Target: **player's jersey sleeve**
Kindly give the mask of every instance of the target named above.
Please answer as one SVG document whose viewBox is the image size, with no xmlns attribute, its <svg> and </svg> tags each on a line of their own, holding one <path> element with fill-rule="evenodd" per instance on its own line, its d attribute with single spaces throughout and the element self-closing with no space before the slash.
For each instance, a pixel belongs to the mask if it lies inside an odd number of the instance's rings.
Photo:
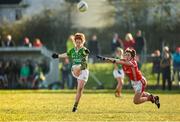
<svg viewBox="0 0 180 122">
<path fill-rule="evenodd" d="M 88 49 L 84 47 L 82 54 L 84 56 L 90 55 L 88 54 L 90 53 L 89 49 Z"/>
<path fill-rule="evenodd" d="M 81 69 L 86 69 L 87 67 L 88 56 L 90 52 L 89 49 L 88 50 L 85 46 L 83 49 L 82 47 L 81 57 L 82 55 L 81 59 L 82 57 L 81 62 Z"/>
<path fill-rule="evenodd" d="M 120 64 L 114 64 L 119 68 L 117 69 L 122 69 L 122 65 Z M 116 56 L 115 59 L 117 59 L 121 60 L 120 57 Z"/>
</svg>

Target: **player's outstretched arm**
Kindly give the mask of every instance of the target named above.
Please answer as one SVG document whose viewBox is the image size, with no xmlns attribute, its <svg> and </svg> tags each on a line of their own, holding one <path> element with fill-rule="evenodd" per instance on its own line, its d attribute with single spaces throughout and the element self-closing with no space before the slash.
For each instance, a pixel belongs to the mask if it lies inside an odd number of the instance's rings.
<svg viewBox="0 0 180 122">
<path fill-rule="evenodd" d="M 116 59 L 117 61 L 118 59 L 106 57 L 98 55 L 96 57 L 100 60 L 106 61 L 114 63 L 116 63 Z"/>
<path fill-rule="evenodd" d="M 57 58 L 64 58 L 68 57 L 67 54 L 67 53 L 60 54 L 56 53 L 53 53 L 52 56 L 52 58 L 56 59 Z"/>
<path fill-rule="evenodd" d="M 119 59 L 121 60 L 116 60 L 115 63 L 124 65 L 129 66 L 135 66 L 133 64 L 128 61 L 126 61 Z"/>
<path fill-rule="evenodd" d="M 114 63 L 125 65 L 129 66 L 133 66 L 134 65 L 130 63 L 130 62 L 122 60 L 123 59 L 118 59 L 106 57 L 100 56 L 98 54 L 97 58 L 101 60 L 108 61 Z"/>
</svg>

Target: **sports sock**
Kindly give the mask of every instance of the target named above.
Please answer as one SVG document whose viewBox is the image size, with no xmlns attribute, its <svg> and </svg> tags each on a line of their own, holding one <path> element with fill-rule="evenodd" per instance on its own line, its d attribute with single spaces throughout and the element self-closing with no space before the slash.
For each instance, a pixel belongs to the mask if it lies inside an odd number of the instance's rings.
<svg viewBox="0 0 180 122">
<path fill-rule="evenodd" d="M 79 102 L 75 102 L 74 104 L 74 108 L 75 106 L 77 109 L 78 103 Z"/>
</svg>

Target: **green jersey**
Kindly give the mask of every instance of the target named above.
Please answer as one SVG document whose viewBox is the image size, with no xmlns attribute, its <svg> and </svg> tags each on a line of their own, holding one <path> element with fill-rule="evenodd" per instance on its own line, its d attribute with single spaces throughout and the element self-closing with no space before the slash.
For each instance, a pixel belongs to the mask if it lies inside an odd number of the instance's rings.
<svg viewBox="0 0 180 122">
<path fill-rule="evenodd" d="M 74 48 L 70 49 L 67 53 L 68 57 L 72 60 L 73 65 L 76 65 L 81 64 L 81 69 L 86 69 L 87 67 L 87 63 L 88 59 L 89 51 L 87 48 L 83 47 L 78 50 L 75 49 L 77 48 Z"/>
<path fill-rule="evenodd" d="M 118 69 L 122 69 L 122 65 L 121 64 L 117 64 L 118 68 Z M 114 58 L 119 59 L 121 58 L 117 56 Z"/>
</svg>

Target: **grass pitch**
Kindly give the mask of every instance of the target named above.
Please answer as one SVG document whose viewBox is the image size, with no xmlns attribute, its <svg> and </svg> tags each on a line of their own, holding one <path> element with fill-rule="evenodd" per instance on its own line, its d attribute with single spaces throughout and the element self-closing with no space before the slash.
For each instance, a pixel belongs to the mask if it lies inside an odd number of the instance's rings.
<svg viewBox="0 0 180 122">
<path fill-rule="evenodd" d="M 79 105 L 78 112 L 73 114 L 71 111 L 73 103 L 74 103 L 75 91 L 51 91 L 45 90 L 41 91 L 37 90 L 33 91 L 24 91 L 0 91 L 0 121 L 60 121 L 180 121 L 180 93 L 157 93 L 160 97 L 161 103 L 161 108 L 159 109 L 153 104 L 149 102 L 144 104 L 138 105 L 134 105 L 132 101 L 134 94 L 130 92 L 123 94 L 123 98 L 115 98 L 112 91 L 108 92 L 100 91 L 87 91 L 86 89 L 84 94 Z"/>
</svg>

